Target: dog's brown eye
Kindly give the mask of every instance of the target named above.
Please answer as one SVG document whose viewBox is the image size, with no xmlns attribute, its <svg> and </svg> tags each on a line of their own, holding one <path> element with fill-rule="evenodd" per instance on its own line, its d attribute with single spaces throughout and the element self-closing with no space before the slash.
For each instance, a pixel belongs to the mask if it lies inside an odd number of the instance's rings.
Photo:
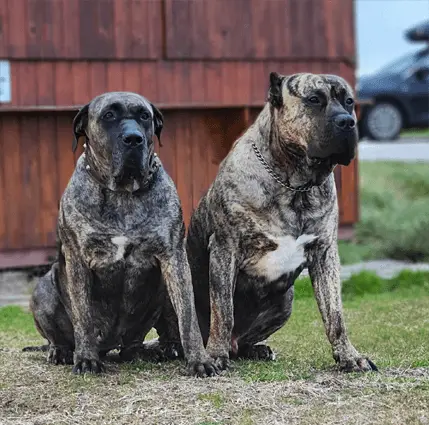
<svg viewBox="0 0 429 425">
<path fill-rule="evenodd" d="M 317 96 L 313 96 L 309 98 L 309 101 L 313 104 L 319 104 L 320 102 L 319 98 Z"/>
<path fill-rule="evenodd" d="M 352 105 L 354 102 L 355 101 L 351 98 L 349 98 L 346 100 L 346 104 L 348 105 Z"/>
<path fill-rule="evenodd" d="M 142 120 L 148 120 L 150 118 L 150 114 L 147 112 L 142 112 L 141 117 Z"/>
<path fill-rule="evenodd" d="M 109 111 L 109 113 L 108 111 L 105 115 L 104 113 L 103 119 L 107 120 L 111 120 L 114 119 L 114 115 L 113 113 Z"/>
</svg>

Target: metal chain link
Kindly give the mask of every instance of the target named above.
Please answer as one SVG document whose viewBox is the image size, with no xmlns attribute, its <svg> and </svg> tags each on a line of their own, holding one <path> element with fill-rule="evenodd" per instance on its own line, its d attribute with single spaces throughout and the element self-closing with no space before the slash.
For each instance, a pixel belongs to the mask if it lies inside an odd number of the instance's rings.
<svg viewBox="0 0 429 425">
<path fill-rule="evenodd" d="M 272 169 L 263 157 L 261 153 L 257 147 L 253 142 L 252 144 L 253 150 L 254 150 L 257 157 L 263 165 L 264 167 L 267 171 L 279 184 L 288 189 L 293 191 L 300 192 L 306 192 L 312 190 L 314 186 L 307 187 L 301 188 L 294 188 L 288 185 L 282 181 Z"/>
</svg>

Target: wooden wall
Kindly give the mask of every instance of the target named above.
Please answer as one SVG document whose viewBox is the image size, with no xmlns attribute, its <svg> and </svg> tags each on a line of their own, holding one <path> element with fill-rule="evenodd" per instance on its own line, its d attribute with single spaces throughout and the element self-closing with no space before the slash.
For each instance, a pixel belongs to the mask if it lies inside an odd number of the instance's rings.
<svg viewBox="0 0 429 425">
<path fill-rule="evenodd" d="M 353 14 L 353 0 L 92 0 L 0 0 L 0 56 L 12 59 L 73 60 L 116 59 L 138 59 L 150 60 L 161 59 L 252 59 L 278 59 L 282 58 L 335 59 L 353 61 L 355 56 Z"/>
<path fill-rule="evenodd" d="M 267 94 L 269 72 L 276 71 L 285 74 L 300 72 L 328 73 L 341 75 L 354 85 L 355 56 L 353 10 L 353 0 L 0 0 L 0 59 L 10 60 L 12 101 L 0 105 L 0 260 L 0 267 L 45 263 L 53 251 L 58 202 L 74 167 L 76 156 L 71 153 L 71 122 L 78 108 L 103 92 L 121 90 L 142 93 L 159 107 L 165 115 L 164 147 L 158 149 L 162 160 L 177 186 L 187 222 L 193 209 L 215 176 L 219 162 L 223 159 L 232 143 L 253 120 L 263 105 Z M 357 165 L 355 160 L 349 167 L 338 167 L 335 172 L 340 208 L 340 230 L 349 229 L 358 220 Z"/>
</svg>

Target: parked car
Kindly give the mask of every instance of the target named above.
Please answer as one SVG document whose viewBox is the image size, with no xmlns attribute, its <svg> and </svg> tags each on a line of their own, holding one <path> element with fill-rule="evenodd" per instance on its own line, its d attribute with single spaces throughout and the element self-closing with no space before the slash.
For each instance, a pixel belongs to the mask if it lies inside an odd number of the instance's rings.
<svg viewBox="0 0 429 425">
<path fill-rule="evenodd" d="M 362 102 L 359 129 L 360 136 L 375 140 L 395 140 L 403 129 L 412 128 L 429 128 L 429 46 L 415 52 L 409 53 L 390 63 L 371 75 L 361 77 L 358 81 L 356 89 L 358 99 Z M 405 32 L 405 36 L 409 41 L 429 43 L 429 21 Z"/>
</svg>

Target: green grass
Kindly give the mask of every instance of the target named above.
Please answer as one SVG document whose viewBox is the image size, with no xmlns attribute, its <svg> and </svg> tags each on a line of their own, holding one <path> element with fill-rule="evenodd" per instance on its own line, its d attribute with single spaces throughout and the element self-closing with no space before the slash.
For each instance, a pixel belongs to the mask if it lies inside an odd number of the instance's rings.
<svg viewBox="0 0 429 425">
<path fill-rule="evenodd" d="M 429 244 L 426 239 L 429 234 L 429 216 L 428 212 L 429 198 L 429 166 L 425 164 L 411 164 L 396 162 L 360 162 L 359 166 L 360 184 L 360 221 L 356 225 L 356 241 L 352 243 L 348 242 L 339 242 L 339 248 L 342 264 L 348 264 L 371 259 L 388 258 L 411 261 L 429 261 Z"/>
<path fill-rule="evenodd" d="M 17 418 L 27 423 L 90 423 L 98 425 L 106 423 L 136 424 L 181 423 L 194 425 L 251 425 L 261 423 L 288 423 L 290 417 L 297 419 L 297 423 L 330 425 L 338 422 L 339 417 L 348 417 L 348 423 L 361 424 L 419 423 L 417 419 L 425 416 L 429 402 L 429 273 L 405 271 L 393 279 L 383 279 L 365 271 L 343 282 L 344 311 L 349 337 L 356 348 L 375 362 L 380 370 L 380 374 L 336 374 L 331 351 L 309 279 L 301 279 L 297 282 L 292 316 L 283 328 L 270 337 L 268 342 L 277 354 L 276 362 L 233 361 L 233 370 L 216 379 L 202 380 L 182 377 L 183 361 L 158 364 L 142 362 L 119 364 L 112 360 L 106 363 L 107 373 L 102 376 L 73 376 L 70 366 L 53 366 L 47 364 L 42 353 L 22 353 L 21 348 L 26 345 L 43 343 L 35 329 L 31 315 L 19 307 L 9 306 L 0 309 L 0 423 L 14 424 Z M 367 406 L 370 401 L 372 409 L 362 416 L 361 406 Z"/>
<path fill-rule="evenodd" d="M 401 136 L 406 137 L 429 137 L 429 128 L 426 128 L 422 129 L 413 129 L 405 130 L 401 132 Z"/>
<path fill-rule="evenodd" d="M 399 366 L 404 367 L 429 366 L 429 272 L 418 272 L 404 271 L 392 279 L 383 279 L 370 272 L 362 272 L 343 282 L 342 290 L 347 322 L 352 341 L 364 352 L 371 353 L 374 361 L 381 367 Z M 253 381 L 280 381 L 288 379 L 306 379 L 314 375 L 318 370 L 331 368 L 333 364 L 329 345 L 327 342 L 322 321 L 314 298 L 310 280 L 304 277 L 298 280 L 295 286 L 294 310 L 290 320 L 284 328 L 272 336 L 272 344 L 277 347 L 293 347 L 280 353 L 278 363 L 241 362 L 238 371 L 245 379 Z"/>
</svg>

